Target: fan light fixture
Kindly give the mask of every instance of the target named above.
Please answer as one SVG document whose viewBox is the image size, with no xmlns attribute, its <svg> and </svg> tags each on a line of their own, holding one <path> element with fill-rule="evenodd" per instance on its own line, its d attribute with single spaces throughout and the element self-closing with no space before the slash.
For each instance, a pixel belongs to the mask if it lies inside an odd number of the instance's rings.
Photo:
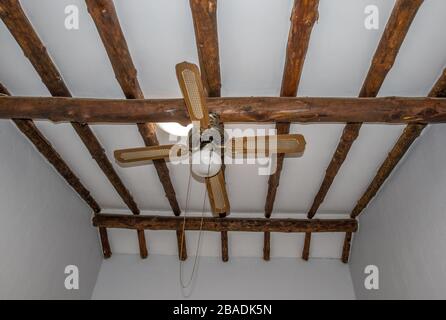
<svg viewBox="0 0 446 320">
<path fill-rule="evenodd" d="M 220 153 L 216 152 L 215 148 L 212 144 L 208 144 L 200 150 L 194 151 L 192 154 L 192 159 L 191 168 L 194 173 L 199 176 L 207 178 L 215 176 L 219 172 L 221 168 L 222 163 Z"/>
<path fill-rule="evenodd" d="M 185 126 L 175 122 L 168 122 L 164 123 L 158 123 L 157 125 L 164 131 L 171 135 L 176 136 L 183 137 L 187 137 L 188 135 L 189 130 L 192 128 L 192 124 Z"/>
<path fill-rule="evenodd" d="M 230 157 L 236 157 L 240 155 L 245 156 L 256 154 L 267 146 L 266 154 L 297 153 L 303 154 L 305 147 L 305 140 L 303 136 L 298 134 L 285 134 L 267 137 L 258 136 L 233 138 L 228 141 L 216 141 L 209 131 L 214 131 L 221 136 L 223 131 L 219 126 L 220 120 L 213 113 L 209 113 L 206 103 L 206 96 L 198 66 L 186 62 L 176 65 L 176 73 L 189 118 L 197 127 L 200 139 L 197 145 L 193 144 L 194 134 L 191 134 L 190 143 L 180 144 L 160 145 L 138 148 L 115 150 L 115 159 L 121 164 L 136 164 L 143 161 L 162 159 L 169 159 L 172 150 L 176 156 L 189 155 L 187 151 L 192 151 L 192 160 L 191 171 L 196 174 L 205 178 L 206 189 L 213 215 L 221 217 L 227 215 L 230 211 L 230 207 L 226 188 L 221 156 L 222 149 L 228 147 Z M 176 123 L 157 124 L 166 132 L 176 136 L 187 136 L 192 125 L 185 127 Z M 270 147 L 271 142 L 271 138 L 274 143 Z"/>
</svg>

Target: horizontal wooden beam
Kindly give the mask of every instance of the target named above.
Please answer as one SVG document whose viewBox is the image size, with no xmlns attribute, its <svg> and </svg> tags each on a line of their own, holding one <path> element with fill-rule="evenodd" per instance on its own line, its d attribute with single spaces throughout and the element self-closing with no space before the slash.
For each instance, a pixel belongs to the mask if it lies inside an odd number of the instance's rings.
<svg viewBox="0 0 446 320">
<path fill-rule="evenodd" d="M 389 123 L 400 124 L 417 122 L 422 123 L 446 123 L 446 98 L 387 97 L 383 98 L 324 98 L 314 97 L 310 98 L 292 97 L 244 97 L 242 98 L 207 98 L 207 104 L 210 111 L 219 114 L 222 122 L 299 122 L 308 123 L 323 122 L 332 123 L 344 122 Z M 0 99 L 0 119 L 22 118 L 58 121 L 76 121 L 82 123 L 130 123 L 153 122 L 173 122 L 190 123 L 183 99 L 136 99 L 132 100 L 49 97 L 2 97 Z"/>
<path fill-rule="evenodd" d="M 272 232 L 290 233 L 305 232 L 357 232 L 358 222 L 354 219 L 278 219 L 256 218 L 235 218 L 227 217 L 223 218 L 209 217 L 204 217 L 202 229 L 205 231 L 213 231 L 217 232 L 226 231 L 263 232 L 267 231 Z M 102 214 L 98 214 L 93 217 L 93 226 L 98 227 L 132 229 L 159 230 L 182 230 L 184 218 L 180 217 L 132 215 Z M 186 220 L 185 230 L 200 230 L 201 221 L 201 217 L 187 217 Z"/>
</svg>

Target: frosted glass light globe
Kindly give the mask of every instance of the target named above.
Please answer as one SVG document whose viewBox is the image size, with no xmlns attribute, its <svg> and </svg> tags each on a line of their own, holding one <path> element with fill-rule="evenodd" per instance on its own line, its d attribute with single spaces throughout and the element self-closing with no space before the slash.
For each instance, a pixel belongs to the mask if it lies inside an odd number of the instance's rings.
<svg viewBox="0 0 446 320">
<path fill-rule="evenodd" d="M 220 170 L 222 163 L 220 154 L 216 150 L 215 146 L 208 144 L 200 150 L 194 151 L 192 154 L 192 161 L 191 168 L 192 172 L 201 177 L 211 177 L 217 174 Z"/>
</svg>

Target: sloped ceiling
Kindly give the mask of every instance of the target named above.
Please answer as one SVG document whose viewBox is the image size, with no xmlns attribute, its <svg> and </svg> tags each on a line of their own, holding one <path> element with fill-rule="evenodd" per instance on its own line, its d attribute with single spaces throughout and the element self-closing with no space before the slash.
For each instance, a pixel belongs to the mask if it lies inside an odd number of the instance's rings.
<svg viewBox="0 0 446 320">
<path fill-rule="evenodd" d="M 319 19 L 313 30 L 298 96 L 357 96 L 394 3 L 388 0 L 320 0 Z M 280 89 L 292 0 L 218 0 L 218 20 L 222 84 L 222 96 L 278 96 Z M 180 97 L 180 92 L 175 76 L 174 65 L 185 60 L 198 63 L 191 15 L 188 0 L 115 0 L 116 8 L 146 97 Z M 58 67 L 73 95 L 79 97 L 123 98 L 100 38 L 82 0 L 22 0 L 22 5 Z M 446 2 L 442 0 L 428 0 L 423 4 L 414 21 L 396 61 L 380 92 L 380 96 L 425 96 L 446 64 L 446 43 L 444 39 Z M 343 129 L 344 124 L 294 125 L 290 131 L 304 134 L 308 143 L 304 157 L 286 159 L 273 214 L 278 213 L 294 214 L 307 212 L 319 187 Z M 318 213 L 349 213 L 367 186 L 402 130 L 402 126 L 365 125 Z M 39 127 L 78 175 L 104 209 L 127 209 L 69 125 L 38 122 Z M 0 81 L 15 95 L 49 96 L 48 92 L 4 25 L 0 21 Z M 229 165 L 226 172 L 229 196 L 233 213 L 262 213 L 267 189 L 267 176 L 259 176 L 255 165 Z M 114 166 L 142 210 L 169 212 L 170 208 L 153 166 L 124 168 Z M 111 159 L 114 149 L 144 145 L 135 126 L 96 125 L 92 127 Z M 170 166 L 171 176 L 180 204 L 185 204 L 188 170 L 185 166 Z M 68 31 L 64 27 L 64 7 L 71 4 L 78 5 L 80 12 L 80 29 Z M 380 30 L 367 30 L 364 26 L 364 7 L 376 4 L 380 11 Z M 341 237 L 323 236 L 326 243 L 316 256 L 339 256 Z M 194 182 L 190 206 L 192 211 L 200 211 L 204 192 L 204 185 Z M 174 234 L 167 240 L 163 240 L 167 235 L 160 236 L 155 240 L 161 253 L 176 251 Z M 249 236 L 252 241 L 234 250 L 248 256 L 248 246 L 262 246 L 262 234 Z M 116 231 L 112 243 L 118 251 L 131 252 L 129 241 L 118 242 L 119 234 L 124 240 L 123 231 Z M 282 256 L 298 256 L 297 249 L 290 249 L 277 240 L 276 252 L 283 252 Z M 167 134 L 159 130 L 160 142 L 167 142 Z M 295 246 L 299 238 L 293 238 L 292 242 Z M 279 236 L 286 240 L 290 236 Z M 247 242 L 242 239 L 236 243 Z"/>
</svg>

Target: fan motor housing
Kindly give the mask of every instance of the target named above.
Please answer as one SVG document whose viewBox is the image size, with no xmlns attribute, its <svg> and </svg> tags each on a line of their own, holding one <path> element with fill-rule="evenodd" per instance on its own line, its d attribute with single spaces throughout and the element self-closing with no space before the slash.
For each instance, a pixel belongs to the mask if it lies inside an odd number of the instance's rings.
<svg viewBox="0 0 446 320">
<path fill-rule="evenodd" d="M 189 149 L 192 153 L 194 151 L 201 150 L 207 145 L 211 143 L 215 146 L 216 151 L 220 152 L 226 141 L 225 131 L 223 125 L 220 121 L 218 114 L 214 113 L 210 113 L 209 116 L 210 124 L 209 128 L 205 129 L 200 129 L 193 127 L 189 130 L 188 137 Z"/>
</svg>

